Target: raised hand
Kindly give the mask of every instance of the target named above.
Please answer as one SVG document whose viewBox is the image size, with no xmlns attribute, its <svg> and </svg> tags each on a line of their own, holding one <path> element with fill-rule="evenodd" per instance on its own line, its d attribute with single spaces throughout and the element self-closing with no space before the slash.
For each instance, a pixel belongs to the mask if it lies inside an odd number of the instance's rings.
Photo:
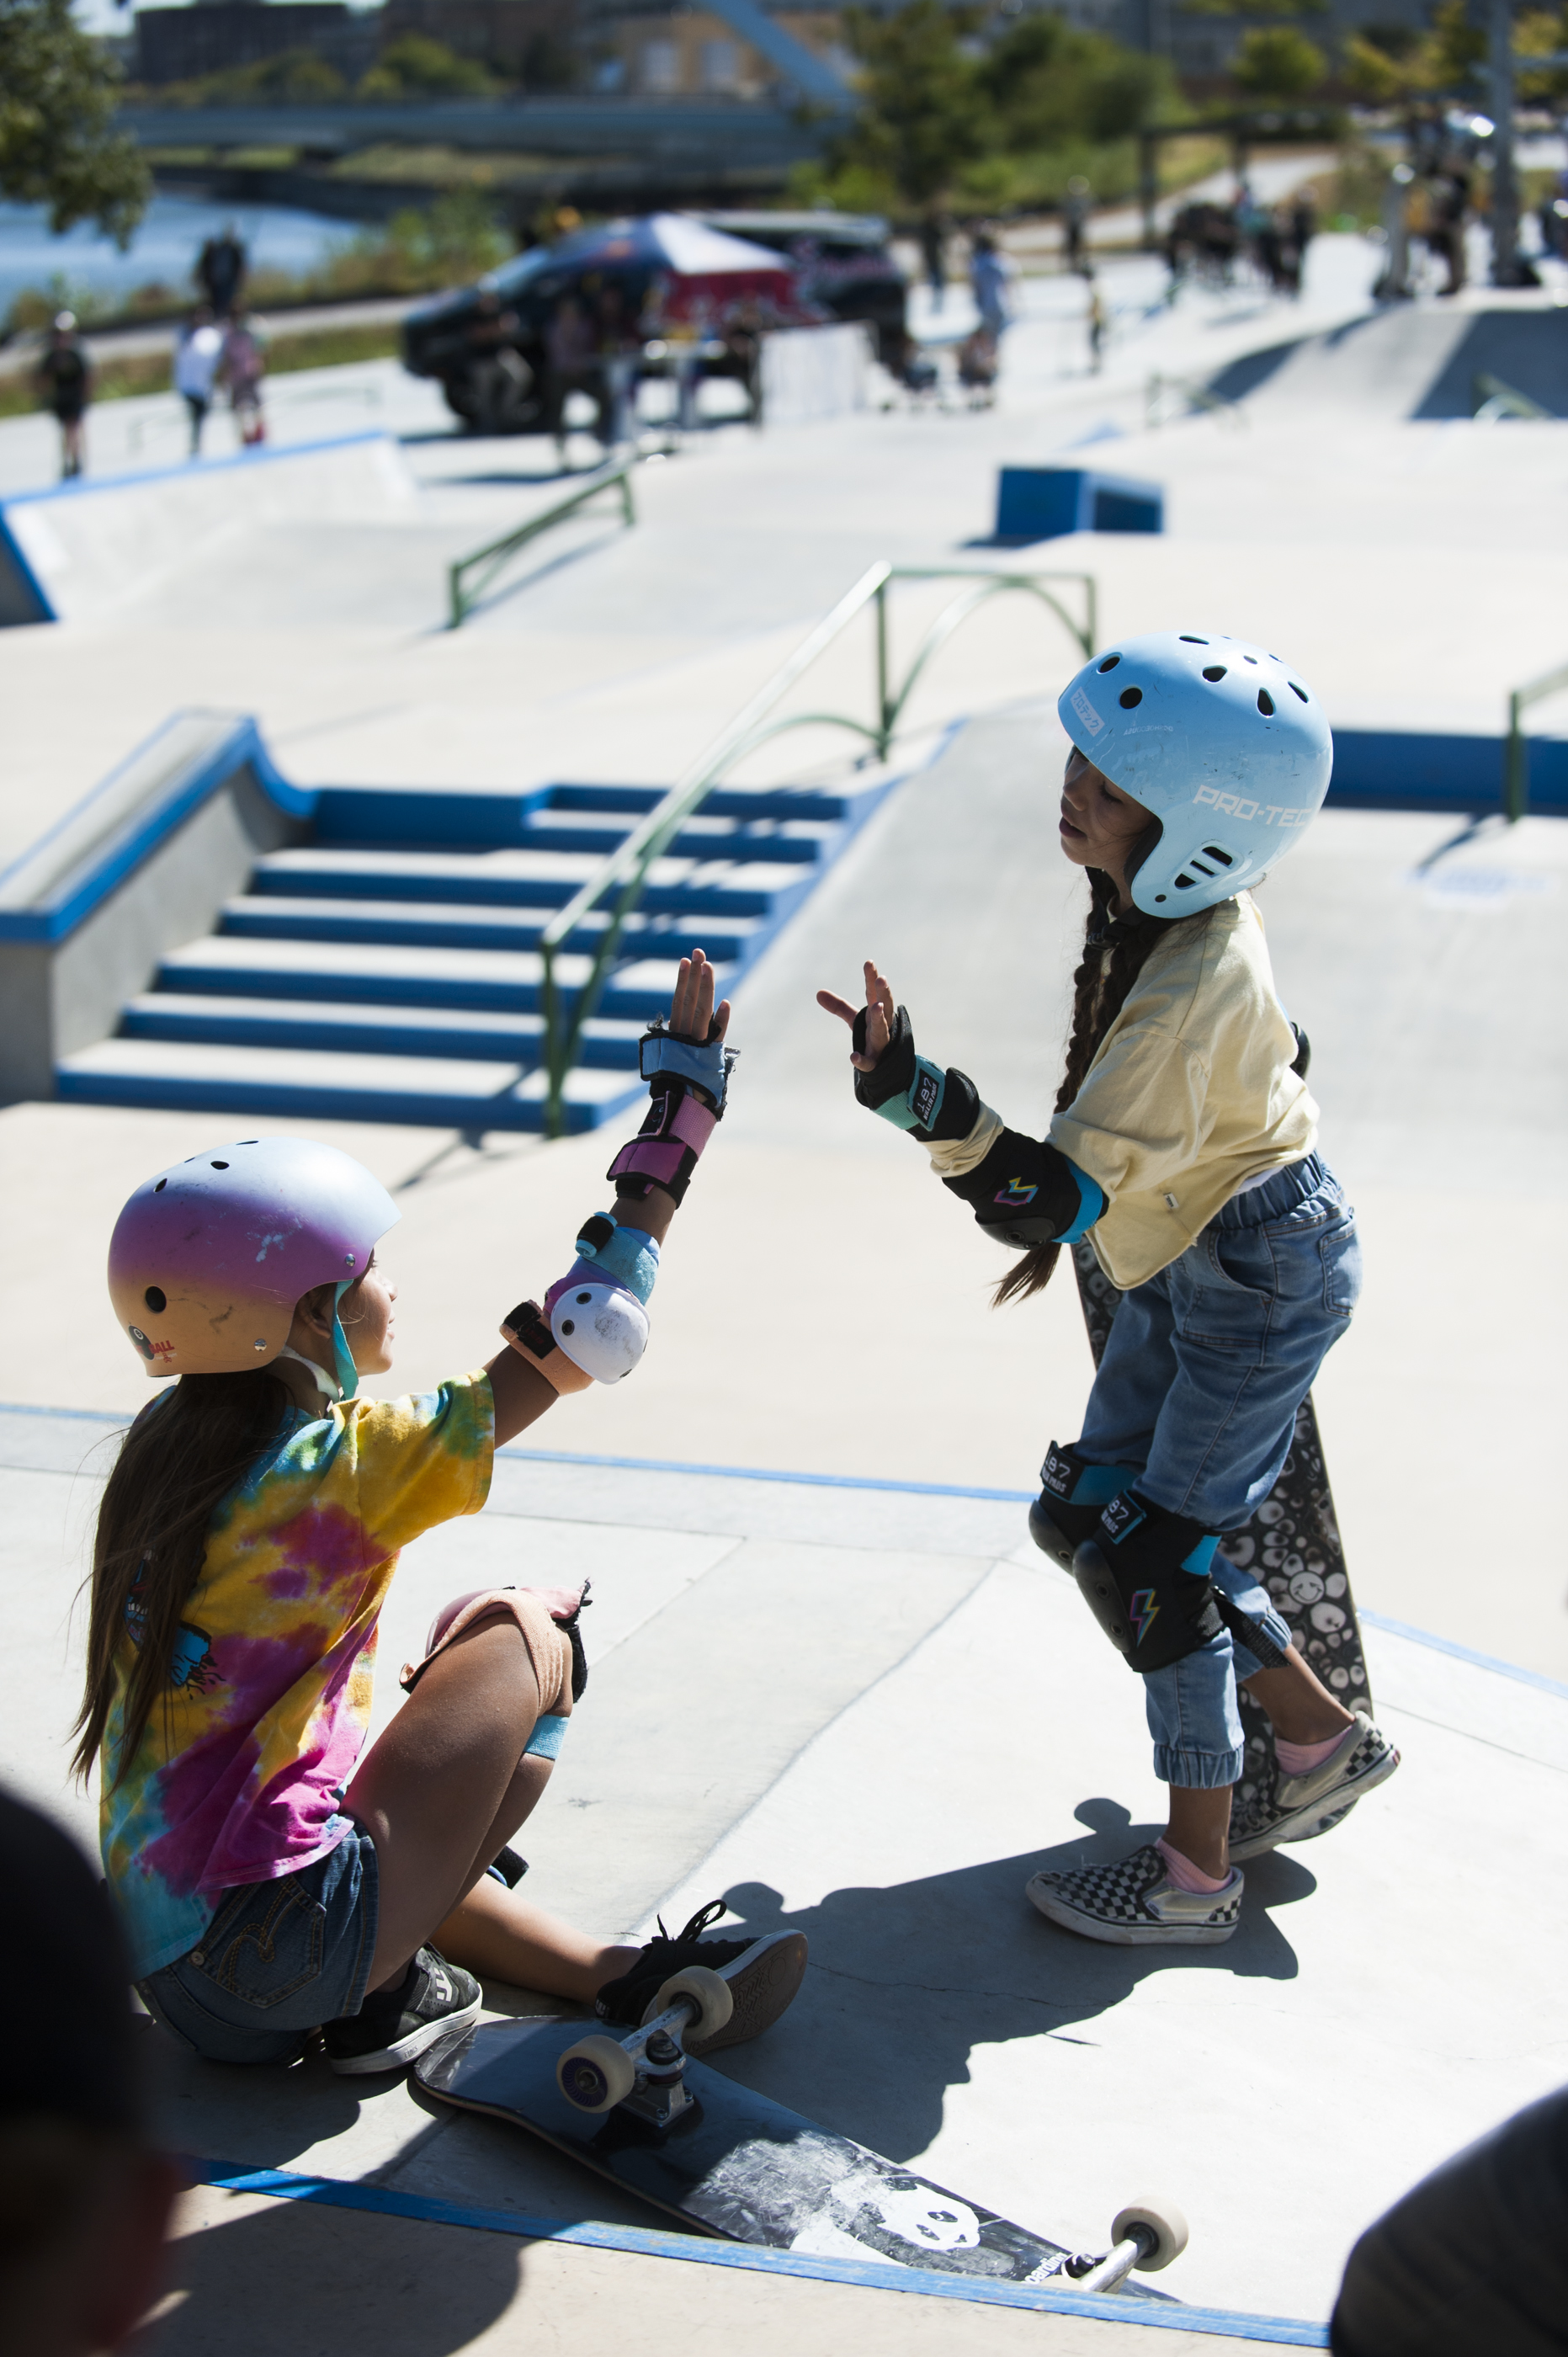
<svg viewBox="0 0 1568 2357">
<path fill-rule="evenodd" d="M 867 1012 L 865 1053 L 852 1051 L 852 1064 L 863 1072 L 873 1070 L 890 1040 L 896 1018 L 897 1003 L 889 982 L 877 969 L 874 961 L 865 962 L 865 1002 Z M 854 1029 L 859 1010 L 832 992 L 819 990 L 816 1003 Z"/>
<path fill-rule="evenodd" d="M 714 1009 L 714 972 L 701 948 L 694 948 L 690 956 L 682 959 L 672 1000 L 670 1028 L 675 1037 L 702 1043 L 725 1038 L 732 1008 L 726 998 Z"/>
</svg>

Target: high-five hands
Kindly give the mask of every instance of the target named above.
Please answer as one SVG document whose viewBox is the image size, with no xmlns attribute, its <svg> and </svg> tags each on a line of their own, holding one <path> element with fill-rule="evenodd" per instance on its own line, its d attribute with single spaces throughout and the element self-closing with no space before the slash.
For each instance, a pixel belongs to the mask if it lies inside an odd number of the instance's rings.
<svg viewBox="0 0 1568 2357">
<path fill-rule="evenodd" d="M 694 948 L 690 956 L 682 958 L 671 1006 L 670 1030 L 677 1038 L 705 1044 L 725 1038 L 732 1008 L 726 998 L 714 1010 L 714 972 L 701 948 Z"/>
<path fill-rule="evenodd" d="M 864 969 L 866 1018 L 865 1052 L 852 1051 L 852 1064 L 861 1071 L 871 1071 L 888 1045 L 895 1026 L 897 1004 L 889 981 L 877 969 L 874 961 L 866 960 Z M 860 1011 L 831 991 L 819 990 L 816 1002 L 826 1011 L 839 1017 L 854 1031 Z"/>
</svg>

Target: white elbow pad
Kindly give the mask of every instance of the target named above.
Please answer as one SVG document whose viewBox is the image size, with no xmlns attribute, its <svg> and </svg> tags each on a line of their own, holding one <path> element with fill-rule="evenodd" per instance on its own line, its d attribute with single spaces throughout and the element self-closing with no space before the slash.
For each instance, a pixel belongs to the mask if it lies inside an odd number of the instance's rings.
<svg viewBox="0 0 1568 2357">
<path fill-rule="evenodd" d="M 589 1282 L 570 1285 L 553 1301 L 550 1310 L 551 1332 L 562 1351 L 594 1380 L 609 1384 L 619 1381 L 634 1370 L 643 1356 L 650 1331 L 646 1309 L 630 1290 L 616 1282 Z"/>
</svg>

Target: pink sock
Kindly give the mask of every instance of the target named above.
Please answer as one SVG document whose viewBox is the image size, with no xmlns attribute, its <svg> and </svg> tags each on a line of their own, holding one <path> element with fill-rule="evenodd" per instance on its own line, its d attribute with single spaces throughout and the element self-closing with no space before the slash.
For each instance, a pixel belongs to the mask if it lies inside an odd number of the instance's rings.
<svg viewBox="0 0 1568 2357">
<path fill-rule="evenodd" d="M 1165 1861 L 1173 1881 L 1178 1889 L 1191 1893 L 1212 1894 L 1223 1889 L 1230 1879 L 1230 1875 L 1215 1878 L 1203 1873 L 1183 1854 L 1174 1848 L 1165 1837 L 1160 1837 L 1155 1846 Z"/>
<path fill-rule="evenodd" d="M 1280 1767 L 1288 1777 L 1305 1774 L 1322 1764 L 1343 1741 L 1348 1729 L 1343 1729 L 1323 1741 L 1307 1744 L 1294 1744 L 1275 1736 L 1275 1751 Z"/>
</svg>

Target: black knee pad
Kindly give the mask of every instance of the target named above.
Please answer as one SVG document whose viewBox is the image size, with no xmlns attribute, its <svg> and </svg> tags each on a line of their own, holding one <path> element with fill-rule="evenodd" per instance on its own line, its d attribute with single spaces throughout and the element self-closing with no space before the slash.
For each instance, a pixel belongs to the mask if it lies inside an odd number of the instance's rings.
<svg viewBox="0 0 1568 2357">
<path fill-rule="evenodd" d="M 1224 1627 L 1208 1572 L 1187 1569 L 1187 1560 L 1208 1542 L 1202 1562 L 1213 1555 L 1213 1535 L 1197 1523 L 1161 1508 L 1129 1489 L 1102 1510 L 1093 1535 L 1077 1547 L 1071 1566 L 1081 1594 L 1109 1639 L 1134 1671 L 1144 1675 L 1182 1659 L 1209 1641 Z"/>
<path fill-rule="evenodd" d="M 1082 1458 L 1074 1446 L 1061 1447 L 1052 1441 L 1041 1469 L 1042 1493 L 1029 1509 L 1029 1533 L 1035 1544 L 1063 1569 L 1072 1572 L 1077 1547 L 1092 1534 L 1108 1501 L 1135 1480 L 1135 1468 L 1091 1465 Z"/>
</svg>

